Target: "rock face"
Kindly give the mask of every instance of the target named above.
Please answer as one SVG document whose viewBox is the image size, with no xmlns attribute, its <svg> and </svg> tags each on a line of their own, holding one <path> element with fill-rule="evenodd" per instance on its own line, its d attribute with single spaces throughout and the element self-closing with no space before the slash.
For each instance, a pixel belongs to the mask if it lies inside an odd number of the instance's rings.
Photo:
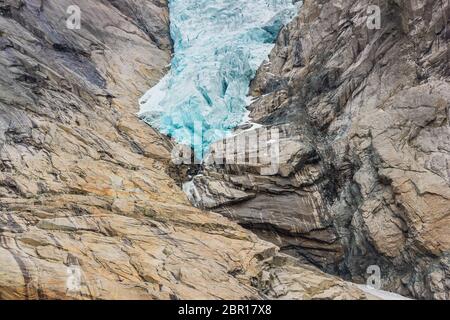
<svg viewBox="0 0 450 320">
<path fill-rule="evenodd" d="M 252 95 L 258 98 L 250 107 L 250 117 L 264 126 L 257 130 L 276 129 L 279 136 L 279 163 L 274 172 L 261 172 L 262 166 L 254 163 L 210 164 L 189 184 L 191 199 L 201 206 L 213 209 L 253 230 L 261 237 L 279 245 L 283 251 L 332 273 L 338 274 L 355 282 L 366 282 L 368 266 L 380 266 L 382 288 L 418 298 L 450 299 L 450 287 L 450 59 L 450 9 L 448 1 L 421 0 L 415 1 L 377 1 L 381 15 L 380 28 L 372 28 L 376 22 L 371 1 L 312 1 L 306 0 L 298 18 L 283 30 L 268 62 L 261 67 L 252 85 Z M 240 151 L 231 152 L 227 155 L 238 156 Z M 236 140 L 249 132 L 237 134 Z"/>
<path fill-rule="evenodd" d="M 282 298 L 311 299 L 325 298 L 358 299 L 374 298 L 354 285 L 323 273 L 316 268 L 300 264 L 297 260 L 279 253 L 276 246 L 262 240 L 218 214 L 201 211 L 192 207 L 181 190 L 168 175 L 170 142 L 139 121 L 136 116 L 138 97 L 162 77 L 169 62 L 171 45 L 168 33 L 166 0 L 120 0 L 108 1 L 42 0 L 0 0 L 0 161 L 0 299 L 79 299 Z M 81 29 L 70 30 L 66 24 L 68 7 L 74 4 L 81 8 Z"/>
</svg>

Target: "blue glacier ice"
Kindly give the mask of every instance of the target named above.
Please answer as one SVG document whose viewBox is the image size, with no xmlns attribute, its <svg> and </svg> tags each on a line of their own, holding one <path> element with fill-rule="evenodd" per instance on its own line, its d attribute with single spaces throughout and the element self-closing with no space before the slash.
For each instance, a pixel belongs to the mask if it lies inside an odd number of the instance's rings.
<svg viewBox="0 0 450 320">
<path fill-rule="evenodd" d="M 141 98 L 139 116 L 147 123 L 161 132 L 172 137 L 179 143 L 189 145 L 194 148 L 197 157 L 201 159 L 212 143 L 230 134 L 233 128 L 241 124 L 247 115 L 246 102 L 250 82 L 262 62 L 266 59 L 272 48 L 282 26 L 292 19 L 297 12 L 301 1 L 289 0 L 169 0 L 171 38 L 174 43 L 174 52 L 170 72 Z"/>
</svg>

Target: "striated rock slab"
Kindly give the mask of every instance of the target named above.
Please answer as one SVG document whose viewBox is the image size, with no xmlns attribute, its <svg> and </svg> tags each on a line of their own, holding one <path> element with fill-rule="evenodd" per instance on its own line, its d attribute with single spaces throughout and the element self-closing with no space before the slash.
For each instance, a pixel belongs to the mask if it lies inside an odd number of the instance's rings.
<svg viewBox="0 0 450 320">
<path fill-rule="evenodd" d="M 223 164 L 206 166 L 201 180 L 194 180 L 201 200 L 208 192 L 208 186 L 225 181 L 236 194 L 239 190 L 253 196 L 238 203 L 229 198 L 215 210 L 254 230 L 262 237 L 281 246 L 283 251 L 355 282 L 365 282 L 368 267 L 375 264 L 381 268 L 382 288 L 418 298 L 449 299 L 450 289 L 450 148 L 450 75 L 449 24 L 450 8 L 447 1 L 377 1 L 381 14 L 380 29 L 368 28 L 367 19 L 373 12 L 369 10 L 370 1 L 305 1 L 298 17 L 282 31 L 268 61 L 262 65 L 252 84 L 252 94 L 258 98 L 249 108 L 253 119 L 268 129 L 284 126 L 292 128 L 281 136 L 278 172 L 268 175 L 261 174 L 256 166 Z M 283 158 L 283 151 L 290 141 L 293 156 Z M 222 194 L 231 193 L 225 189 Z"/>
<path fill-rule="evenodd" d="M 166 1 L 120 0 L 108 1 L 56 0 L 0 0 L 0 172 L 0 299 L 214 299 L 281 298 L 304 299 L 333 298 L 370 299 L 375 297 L 350 284 L 280 254 L 277 247 L 260 239 L 220 215 L 192 208 L 182 191 L 168 175 L 170 142 L 136 119 L 137 102 L 142 93 L 161 78 L 170 59 L 170 42 L 168 33 Z M 71 30 L 66 27 L 68 5 L 78 5 L 81 10 L 81 30 Z"/>
</svg>

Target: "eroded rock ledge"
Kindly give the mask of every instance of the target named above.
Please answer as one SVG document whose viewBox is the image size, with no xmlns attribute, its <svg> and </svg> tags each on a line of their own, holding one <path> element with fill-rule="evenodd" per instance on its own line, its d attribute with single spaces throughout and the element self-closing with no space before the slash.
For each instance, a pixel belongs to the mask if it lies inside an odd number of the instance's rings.
<svg viewBox="0 0 450 320">
<path fill-rule="evenodd" d="M 373 298 L 353 285 L 278 253 L 278 247 L 263 241 L 220 215 L 192 208 L 182 191 L 166 173 L 169 162 L 168 141 L 136 119 L 138 97 L 163 75 L 170 58 L 170 42 L 168 33 L 166 0 L 145 1 L 133 0 L 98 1 L 52 0 L 42 1 L 20 0 L 0 0 L 0 160 L 0 299 L 181 299 L 217 298 L 224 299 L 259 298 L 339 298 L 360 299 Z M 75 4 L 81 8 L 82 26 L 80 30 L 70 30 L 65 27 L 67 6 Z M 67 285 L 68 277 L 74 268 L 81 271 L 81 284 L 75 291 Z"/>
<path fill-rule="evenodd" d="M 449 117 L 450 99 L 450 28 L 449 24 L 450 10 L 448 1 L 421 0 L 417 1 L 314 1 L 306 0 L 298 18 L 283 30 L 268 62 L 261 67 L 252 85 L 252 94 L 259 98 L 250 107 L 252 118 L 267 128 L 278 128 L 280 133 L 280 165 L 275 175 L 260 175 L 261 167 L 249 165 L 211 165 L 192 181 L 193 198 L 200 206 L 212 209 L 253 230 L 261 237 L 279 245 L 283 251 L 326 270 L 357 282 L 365 282 L 369 265 L 378 265 L 381 269 L 383 288 L 419 298 L 450 299 L 450 137 Z M 374 3 L 381 8 L 381 29 L 370 30 L 367 26 L 368 7 Z"/>
</svg>

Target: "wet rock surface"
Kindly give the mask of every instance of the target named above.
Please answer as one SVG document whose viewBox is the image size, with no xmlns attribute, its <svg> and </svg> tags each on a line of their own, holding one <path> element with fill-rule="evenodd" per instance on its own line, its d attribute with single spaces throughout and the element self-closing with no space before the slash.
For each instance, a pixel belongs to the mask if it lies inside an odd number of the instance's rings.
<svg viewBox="0 0 450 320">
<path fill-rule="evenodd" d="M 307 1 L 296 19 L 282 31 L 268 61 L 262 65 L 252 84 L 252 95 L 259 98 L 249 106 L 253 120 L 270 129 L 278 129 L 280 144 L 279 165 L 275 173 L 261 174 L 261 165 L 245 163 L 237 164 L 211 164 L 191 182 L 191 197 L 200 206 L 211 208 L 252 230 L 262 238 L 275 243 L 302 262 L 307 262 L 352 281 L 365 283 L 367 268 L 372 265 L 380 266 L 382 288 L 418 298 L 449 299 L 450 280 L 450 135 L 449 118 L 450 96 L 449 5 L 447 1 L 378 1 L 381 11 L 381 29 L 368 29 L 367 22 L 369 1 Z"/>
<path fill-rule="evenodd" d="M 374 297 L 355 286 L 282 254 L 276 246 L 262 240 L 220 215 L 193 208 L 181 190 L 169 176 L 170 142 L 136 118 L 138 98 L 164 75 L 170 59 L 170 47 L 166 1 L 117 0 L 113 1 L 65 1 L 0 0 L 0 161 L 0 299 L 195 299 L 294 298 L 298 299 L 337 298 L 365 299 Z M 81 8 L 81 30 L 66 29 L 67 7 L 74 4 Z"/>
</svg>

